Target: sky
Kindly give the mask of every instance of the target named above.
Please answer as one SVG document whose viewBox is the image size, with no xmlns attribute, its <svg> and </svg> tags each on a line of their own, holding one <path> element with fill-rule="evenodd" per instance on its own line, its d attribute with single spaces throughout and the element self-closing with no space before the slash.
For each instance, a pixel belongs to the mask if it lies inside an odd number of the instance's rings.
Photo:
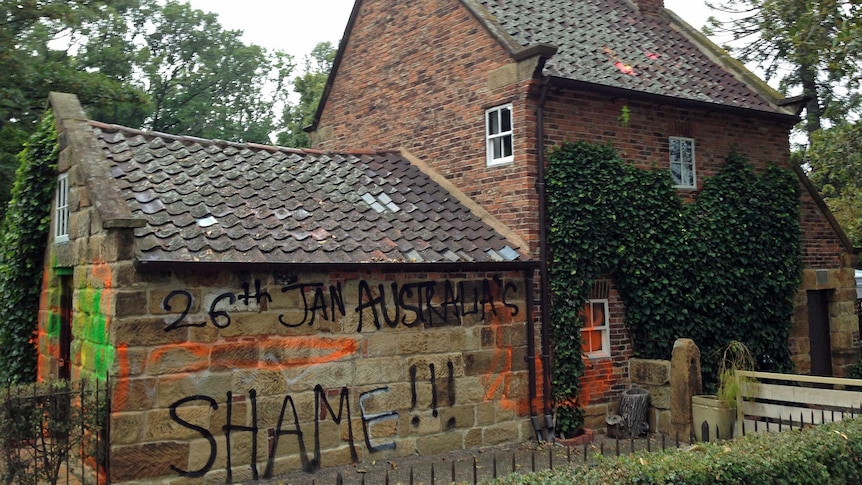
<svg viewBox="0 0 862 485">
<path fill-rule="evenodd" d="M 354 2 L 350 0 L 188 0 L 194 8 L 218 14 L 220 23 L 227 29 L 244 31 L 243 41 L 272 49 L 280 49 L 294 56 L 294 62 L 301 66 L 304 58 L 319 41 L 330 41 L 336 47 L 343 34 Z M 702 27 L 711 13 L 702 0 L 665 0 L 665 6 L 696 28 Z"/>
</svg>

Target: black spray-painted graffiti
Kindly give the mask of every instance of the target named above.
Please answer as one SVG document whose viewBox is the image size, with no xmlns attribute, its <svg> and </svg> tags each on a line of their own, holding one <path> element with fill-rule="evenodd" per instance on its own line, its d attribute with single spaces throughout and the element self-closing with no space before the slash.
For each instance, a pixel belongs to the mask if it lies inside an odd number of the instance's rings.
<svg viewBox="0 0 862 485">
<path fill-rule="evenodd" d="M 392 328 L 402 325 L 406 327 L 421 325 L 428 327 L 458 324 L 464 316 L 477 315 L 484 319 L 486 308 L 496 315 L 497 311 L 494 287 L 499 290 L 500 302 L 514 316 L 519 314 L 519 306 L 510 302 L 510 294 L 518 291 L 517 286 L 494 275 L 493 280 L 485 279 L 481 280 L 481 289 L 475 284 L 462 281 L 456 284 L 449 280 L 398 284 L 394 282 L 390 284 L 388 298 L 386 287 L 378 283 L 376 294 L 367 280 L 360 280 L 358 285 L 357 306 L 352 310 L 359 314 L 358 332 L 362 331 L 365 324 L 366 310 L 370 310 L 373 325 L 378 331 L 385 325 Z M 312 326 L 318 317 L 326 321 L 333 321 L 338 314 L 346 317 L 347 311 L 341 283 L 327 286 L 323 283 L 294 283 L 282 286 L 282 293 L 297 292 L 302 302 L 302 318 L 297 321 L 291 321 L 282 314 L 277 315 L 279 323 L 287 327 Z M 253 299 L 260 306 L 272 301 L 271 295 L 265 290 L 261 290 L 261 281 L 254 280 L 254 294 L 249 284 L 243 282 L 241 293 L 225 292 L 213 299 L 208 312 L 209 320 L 216 328 L 227 328 L 231 322 L 230 312 L 217 309 L 224 301 L 231 305 L 240 300 L 247 306 Z M 173 290 L 162 300 L 162 308 L 169 313 L 173 311 L 172 300 L 181 303 L 180 315 L 165 327 L 165 332 L 184 327 L 201 327 L 206 325 L 205 321 L 190 323 L 185 320 L 193 305 L 193 296 L 188 290 Z"/>
<path fill-rule="evenodd" d="M 254 281 L 255 293 L 250 295 L 250 286 L 247 282 L 242 284 L 243 292 L 235 294 L 231 292 L 222 293 L 215 298 L 210 306 L 208 315 L 212 324 L 218 328 L 227 328 L 231 322 L 230 313 L 217 309 L 218 305 L 226 300 L 232 305 L 241 299 L 246 306 L 253 298 L 259 306 L 262 301 L 271 303 L 272 299 L 268 291 L 261 291 L 259 279 Z M 204 327 L 207 322 L 189 323 L 183 323 L 192 307 L 193 301 L 192 293 L 185 290 L 173 290 L 162 300 L 162 308 L 166 311 L 172 311 L 171 301 L 180 296 L 184 303 L 179 317 L 165 327 L 165 331 L 169 331 L 183 327 Z"/>
<path fill-rule="evenodd" d="M 272 478 L 279 444 L 282 437 L 291 437 L 296 440 L 303 469 L 310 472 L 320 467 L 320 421 L 327 419 L 340 426 L 344 420 L 347 427 L 347 438 L 352 460 L 357 463 L 358 457 L 356 449 L 348 387 L 343 387 L 338 393 L 339 399 L 337 413 L 327 397 L 327 392 L 320 384 L 314 387 L 314 448 L 310 459 L 305 443 L 303 430 L 293 397 L 287 394 L 282 401 L 278 421 L 274 428 L 261 429 L 258 424 L 258 413 L 257 392 L 253 389 L 248 392 L 248 401 L 251 413 L 251 425 L 234 425 L 233 413 L 234 395 L 230 392 L 226 392 L 226 424 L 222 426 L 225 443 L 227 482 L 232 484 L 232 469 L 235 459 L 231 452 L 231 442 L 238 433 L 250 433 L 252 446 L 248 460 L 253 479 L 257 480 L 261 477 L 258 467 L 258 437 L 261 432 L 267 432 L 268 444 L 266 465 L 262 478 Z M 178 410 L 184 406 L 205 404 L 213 410 L 219 409 L 219 405 L 214 398 L 206 395 L 193 395 L 178 400 L 169 406 L 171 419 L 181 426 L 199 433 L 209 444 L 209 455 L 205 464 L 198 470 L 185 470 L 175 465 L 169 466 L 182 477 L 194 478 L 203 476 L 210 471 L 217 458 L 219 449 L 215 437 L 211 431 L 188 421 L 179 416 Z M 399 421 L 400 413 L 392 409 L 374 413 L 367 408 L 368 400 L 391 391 L 387 385 L 360 393 L 358 401 L 365 447 L 371 453 L 394 449 L 398 445 L 393 441 L 377 442 L 373 436 L 373 426 L 392 421 Z M 448 372 L 448 402 L 450 407 L 455 405 L 454 366 L 450 360 L 447 364 Z M 430 364 L 432 391 L 432 410 L 434 417 L 438 416 L 437 385 L 434 364 Z M 416 383 L 417 365 L 410 368 L 412 395 L 411 412 L 417 409 Z M 447 429 L 452 429 L 455 425 L 453 416 L 447 423 Z M 419 423 L 417 415 L 411 420 L 414 425 Z"/>
</svg>

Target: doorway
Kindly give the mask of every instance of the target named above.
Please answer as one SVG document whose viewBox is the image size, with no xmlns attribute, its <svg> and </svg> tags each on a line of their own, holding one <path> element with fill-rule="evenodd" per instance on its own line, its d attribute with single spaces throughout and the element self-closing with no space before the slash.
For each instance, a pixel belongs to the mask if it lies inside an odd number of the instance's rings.
<svg viewBox="0 0 862 485">
<path fill-rule="evenodd" d="M 811 371 L 811 375 L 824 376 L 832 376 L 831 342 L 830 337 L 829 312 L 828 308 L 829 302 L 829 290 L 807 291 Z"/>
<path fill-rule="evenodd" d="M 60 327 L 59 344 L 58 367 L 58 377 L 61 379 L 70 379 L 71 375 L 71 353 L 72 331 L 73 293 L 73 278 L 71 274 L 64 274 L 59 275 L 60 283 Z"/>
</svg>

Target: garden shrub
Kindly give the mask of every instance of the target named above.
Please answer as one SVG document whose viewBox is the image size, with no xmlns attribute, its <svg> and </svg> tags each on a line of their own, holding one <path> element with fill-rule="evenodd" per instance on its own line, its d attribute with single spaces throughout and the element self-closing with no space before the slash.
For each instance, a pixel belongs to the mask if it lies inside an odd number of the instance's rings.
<svg viewBox="0 0 862 485">
<path fill-rule="evenodd" d="M 733 485 L 744 483 L 767 485 L 854 484 L 862 483 L 862 417 L 853 420 L 776 433 L 752 433 L 735 440 L 716 443 L 700 443 L 691 447 L 651 453 L 639 452 L 617 458 L 601 459 L 593 466 L 574 466 L 523 475 L 513 474 L 491 482 L 497 485 L 558 485 L 567 484 L 668 485 L 672 484 L 699 485 Z"/>
<path fill-rule="evenodd" d="M 862 362 L 858 362 L 847 369 L 847 377 L 854 379 L 862 379 Z"/>
<path fill-rule="evenodd" d="M 90 385 L 85 381 L 56 380 L 8 387 L 0 395 L 0 483 L 22 485 L 44 483 L 57 484 L 61 477 L 60 468 L 72 456 L 94 457 L 97 464 L 104 460 L 104 434 L 108 406 L 105 390 Z"/>
</svg>

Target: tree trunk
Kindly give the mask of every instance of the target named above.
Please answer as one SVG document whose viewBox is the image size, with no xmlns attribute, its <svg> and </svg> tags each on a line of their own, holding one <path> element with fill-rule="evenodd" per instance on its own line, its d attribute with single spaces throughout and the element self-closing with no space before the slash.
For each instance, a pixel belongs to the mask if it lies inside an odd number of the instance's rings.
<svg viewBox="0 0 862 485">
<path fill-rule="evenodd" d="M 805 123 L 806 127 L 806 131 L 810 139 L 810 135 L 821 128 L 821 120 L 820 101 L 817 86 L 817 73 L 810 65 L 804 64 L 799 66 L 799 77 L 803 90 L 803 94 L 811 97 L 806 105 Z"/>
<path fill-rule="evenodd" d="M 639 436 L 647 432 L 649 428 L 647 420 L 647 413 L 650 400 L 650 396 L 649 392 L 641 388 L 632 388 L 622 393 L 619 409 L 619 413 L 623 418 L 625 425 L 625 430 L 628 436 Z"/>
</svg>

